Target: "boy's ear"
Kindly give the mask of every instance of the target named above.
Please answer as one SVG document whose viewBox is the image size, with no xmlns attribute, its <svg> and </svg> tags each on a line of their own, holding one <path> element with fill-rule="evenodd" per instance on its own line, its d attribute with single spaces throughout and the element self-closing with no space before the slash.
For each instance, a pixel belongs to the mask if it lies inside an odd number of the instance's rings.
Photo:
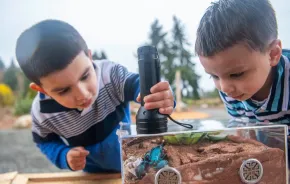
<svg viewBox="0 0 290 184">
<path fill-rule="evenodd" d="M 88 56 L 90 59 L 91 60 L 92 60 L 92 56 L 91 51 L 92 50 L 88 49 Z"/>
<path fill-rule="evenodd" d="M 46 94 L 46 92 L 42 89 L 44 88 L 42 88 L 38 85 L 34 83 L 30 83 L 29 87 L 33 90 L 38 91 L 36 92 L 40 92 Z"/>
<path fill-rule="evenodd" d="M 277 65 L 278 64 L 282 54 L 282 47 L 281 40 L 277 39 L 278 40 L 275 40 L 271 43 L 269 48 L 270 66 L 272 66 L 272 67 Z"/>
</svg>

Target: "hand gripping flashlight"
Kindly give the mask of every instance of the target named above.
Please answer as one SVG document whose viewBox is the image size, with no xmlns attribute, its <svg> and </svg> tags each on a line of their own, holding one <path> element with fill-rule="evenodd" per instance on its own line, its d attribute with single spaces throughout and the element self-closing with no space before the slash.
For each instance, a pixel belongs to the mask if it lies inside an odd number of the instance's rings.
<svg viewBox="0 0 290 184">
<path fill-rule="evenodd" d="M 138 56 L 138 61 L 140 80 L 140 87 L 141 105 L 136 116 L 137 134 L 150 134 L 166 132 L 167 130 L 167 116 L 159 113 L 158 109 L 146 110 L 144 106 L 144 97 L 150 94 L 151 87 L 160 82 L 160 62 L 158 53 L 156 48 L 151 46 L 144 46 L 137 49 Z"/>
<path fill-rule="evenodd" d="M 144 97 L 150 94 L 150 89 L 156 84 L 160 82 L 160 62 L 158 53 L 156 48 L 151 46 L 143 46 L 137 49 L 140 81 L 140 87 L 141 105 L 137 113 L 136 117 L 137 133 L 140 134 L 154 134 L 158 133 L 167 132 L 168 127 L 167 126 L 167 116 L 175 123 L 188 128 L 192 129 L 194 127 L 189 124 L 180 123 L 176 121 L 169 116 L 168 115 L 160 114 L 158 109 L 146 110 L 144 106 Z"/>
</svg>

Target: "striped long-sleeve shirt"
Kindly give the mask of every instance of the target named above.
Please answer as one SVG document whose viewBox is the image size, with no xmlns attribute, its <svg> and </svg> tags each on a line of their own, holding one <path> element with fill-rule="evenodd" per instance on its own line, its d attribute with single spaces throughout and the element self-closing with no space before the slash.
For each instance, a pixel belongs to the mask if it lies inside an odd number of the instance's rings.
<svg viewBox="0 0 290 184">
<path fill-rule="evenodd" d="M 40 149 L 53 164 L 62 169 L 70 169 L 66 160 L 66 155 L 71 147 L 82 146 L 90 152 L 86 160 L 86 166 L 84 171 L 90 172 L 111 171 L 121 171 L 120 151 L 120 147 L 116 133 L 118 127 L 120 122 L 130 122 L 129 101 L 134 101 L 139 93 L 139 75 L 127 71 L 127 69 L 119 64 L 104 60 L 94 62 L 95 72 L 97 76 L 98 84 L 98 96 L 95 102 L 89 107 L 81 111 L 74 109 L 65 108 L 49 97 L 40 93 L 33 101 L 31 113 L 33 118 L 32 131 L 34 141 Z"/>
<path fill-rule="evenodd" d="M 268 98 L 262 101 L 257 101 L 250 99 L 243 101 L 238 101 L 232 98 L 227 96 L 222 92 L 220 92 L 221 99 L 222 99 L 229 114 L 234 118 L 239 118 L 243 117 L 247 118 L 249 122 L 258 123 L 256 122 L 267 123 L 271 123 L 290 124 L 290 102 L 289 104 L 290 99 L 289 95 L 290 87 L 289 83 L 290 79 L 289 70 L 290 72 L 290 64 L 289 60 L 290 56 L 290 50 L 283 49 L 282 56 L 277 66 L 275 67 L 276 73 L 274 77 L 274 81 L 271 88 Z"/>
</svg>

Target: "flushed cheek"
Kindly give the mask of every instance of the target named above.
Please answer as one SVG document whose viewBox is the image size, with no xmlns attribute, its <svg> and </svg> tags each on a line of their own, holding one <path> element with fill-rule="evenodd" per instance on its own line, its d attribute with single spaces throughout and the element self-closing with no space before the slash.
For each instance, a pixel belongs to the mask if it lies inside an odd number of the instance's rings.
<svg viewBox="0 0 290 184">
<path fill-rule="evenodd" d="M 69 108 L 75 108 L 76 105 L 73 99 L 74 98 L 63 98 L 65 99 L 61 98 L 58 102 L 62 105 Z"/>
<path fill-rule="evenodd" d="M 259 87 L 258 88 L 257 83 L 249 81 L 247 81 L 241 84 L 237 84 L 236 87 L 236 88 L 240 93 L 253 95 L 253 94 L 257 92 Z"/>
<path fill-rule="evenodd" d="M 218 80 L 214 80 L 215 87 L 219 90 L 221 90 L 220 84 L 219 84 Z"/>
<path fill-rule="evenodd" d="M 97 90 L 96 87 L 97 89 L 97 85 L 93 83 L 94 84 L 89 85 L 88 87 L 88 91 L 93 95 L 95 95 Z"/>
<path fill-rule="evenodd" d="M 96 93 L 96 86 L 90 86 L 92 87 L 88 90 L 90 91 L 92 95 L 95 95 Z"/>
</svg>

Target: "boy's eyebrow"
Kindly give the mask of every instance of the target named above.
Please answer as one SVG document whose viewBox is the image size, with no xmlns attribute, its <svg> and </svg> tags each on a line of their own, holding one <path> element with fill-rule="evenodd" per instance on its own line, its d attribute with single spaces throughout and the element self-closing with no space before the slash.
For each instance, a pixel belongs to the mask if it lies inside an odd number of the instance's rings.
<svg viewBox="0 0 290 184">
<path fill-rule="evenodd" d="M 83 73 L 80 78 L 80 79 L 84 78 L 82 77 L 87 74 L 90 69 L 90 66 L 88 66 Z"/>
<path fill-rule="evenodd" d="M 205 71 L 207 74 L 212 75 L 214 75 L 209 72 Z"/>
<path fill-rule="evenodd" d="M 66 86 L 68 87 L 58 87 L 51 90 L 51 92 L 56 92 L 61 91 L 70 87 L 71 86 Z"/>
<path fill-rule="evenodd" d="M 70 87 L 71 86 L 68 86 L 64 87 L 58 87 L 51 90 L 51 92 L 56 92 L 61 91 Z M 87 67 L 81 76 L 80 79 L 82 79 L 84 75 L 86 75 L 89 70 L 90 70 L 90 66 L 88 67 Z"/>
<path fill-rule="evenodd" d="M 223 73 L 226 74 L 234 74 L 242 72 L 246 72 L 244 71 L 248 70 L 248 67 L 247 67 L 243 65 L 241 66 L 236 66 L 225 72 Z M 211 73 L 204 70 L 205 72 L 206 73 L 210 75 L 215 75 Z"/>
</svg>

